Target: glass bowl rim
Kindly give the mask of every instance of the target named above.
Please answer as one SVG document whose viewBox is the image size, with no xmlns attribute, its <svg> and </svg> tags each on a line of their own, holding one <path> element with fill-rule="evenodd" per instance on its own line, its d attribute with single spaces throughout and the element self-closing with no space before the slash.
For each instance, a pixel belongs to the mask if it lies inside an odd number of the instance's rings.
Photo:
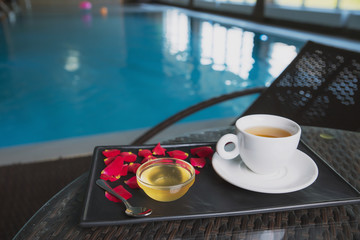
<svg viewBox="0 0 360 240">
<path fill-rule="evenodd" d="M 136 179 L 144 185 L 148 187 L 154 188 L 154 187 L 162 189 L 164 189 L 179 188 L 185 186 L 191 182 L 195 177 L 195 170 L 193 166 L 188 162 L 181 159 L 170 157 L 158 157 L 160 158 L 152 159 L 144 163 L 137 169 L 136 174 Z M 182 183 L 175 185 L 163 186 L 153 185 L 155 184 L 150 184 L 144 181 L 140 178 L 140 172 L 142 172 L 142 170 L 143 166 L 148 165 L 152 165 L 152 163 L 153 163 L 160 160 L 166 160 L 166 159 L 179 161 L 180 162 L 190 167 L 190 172 L 191 176 L 189 179 Z"/>
</svg>

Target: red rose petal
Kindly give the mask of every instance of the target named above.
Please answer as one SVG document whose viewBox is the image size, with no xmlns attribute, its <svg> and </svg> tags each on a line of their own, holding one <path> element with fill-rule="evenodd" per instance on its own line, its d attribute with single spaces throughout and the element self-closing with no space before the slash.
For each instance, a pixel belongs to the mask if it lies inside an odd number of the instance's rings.
<svg viewBox="0 0 360 240">
<path fill-rule="evenodd" d="M 180 150 L 172 150 L 174 151 L 169 151 L 168 153 L 170 157 L 176 158 L 184 160 L 189 156 L 189 154 Z"/>
<path fill-rule="evenodd" d="M 150 155 L 146 157 L 141 161 L 141 165 L 142 164 L 150 160 L 158 158 L 152 155 Z"/>
<path fill-rule="evenodd" d="M 139 163 L 130 163 L 128 167 L 128 171 L 134 173 L 136 173 L 137 169 L 139 168 L 141 164 Z"/>
<path fill-rule="evenodd" d="M 120 176 L 126 176 L 128 172 L 128 164 L 124 164 L 121 168 L 120 172 Z"/>
<path fill-rule="evenodd" d="M 108 179 L 112 181 L 116 181 L 115 180 L 120 178 L 120 176 L 126 176 L 128 171 L 128 164 L 124 164 L 124 160 L 128 160 L 127 159 L 128 156 L 124 157 L 120 156 L 118 156 L 108 165 L 107 165 L 101 173 L 101 179 Z M 106 175 L 107 176 L 102 176 L 102 175 Z"/>
<path fill-rule="evenodd" d="M 200 172 L 198 169 L 195 169 L 195 173 L 197 176 Z"/>
<path fill-rule="evenodd" d="M 202 146 L 204 147 L 199 147 L 191 149 L 190 151 L 192 155 L 195 155 L 201 158 L 207 157 L 211 158 L 214 153 L 214 150 L 209 146 Z"/>
<path fill-rule="evenodd" d="M 109 158 L 105 158 L 104 161 L 105 165 L 109 165 L 113 160 L 115 160 L 116 157 L 107 157 Z"/>
<path fill-rule="evenodd" d="M 153 155 L 160 155 L 165 156 L 166 149 L 161 146 L 159 142 L 154 149 L 152 151 Z"/>
<path fill-rule="evenodd" d="M 192 166 L 193 165 L 195 167 L 203 168 L 205 166 L 206 162 L 205 158 L 190 158 L 190 162 Z"/>
<path fill-rule="evenodd" d="M 121 177 L 119 176 L 115 177 L 106 175 L 107 174 L 101 174 L 100 177 L 100 179 L 102 179 L 106 181 L 108 181 L 109 179 L 109 181 L 113 182 L 119 179 Z"/>
<path fill-rule="evenodd" d="M 135 189 L 140 188 L 137 182 L 136 176 L 134 176 L 132 177 L 126 181 L 124 181 L 130 188 Z"/>
<path fill-rule="evenodd" d="M 103 169 L 101 173 L 104 174 L 111 176 L 118 174 L 121 168 L 124 163 L 123 158 L 119 156 L 118 156 L 108 165 Z"/>
<path fill-rule="evenodd" d="M 152 154 L 151 150 L 147 149 L 139 149 L 138 155 L 141 157 L 146 157 L 150 155 L 152 155 Z"/>
<path fill-rule="evenodd" d="M 106 157 L 114 157 L 120 154 L 121 151 L 117 149 L 107 149 L 102 152 L 102 154 Z"/>
<path fill-rule="evenodd" d="M 112 189 L 114 190 L 114 191 L 127 200 L 128 199 L 132 197 L 132 194 L 125 189 L 122 185 L 120 185 Z M 120 202 L 122 201 L 112 195 L 106 191 L 105 194 L 106 198 L 107 198 L 111 201 L 116 202 Z"/>
<path fill-rule="evenodd" d="M 136 161 L 137 157 L 137 155 L 131 152 L 123 152 L 119 155 L 123 157 L 124 161 L 128 162 L 132 162 Z"/>
</svg>

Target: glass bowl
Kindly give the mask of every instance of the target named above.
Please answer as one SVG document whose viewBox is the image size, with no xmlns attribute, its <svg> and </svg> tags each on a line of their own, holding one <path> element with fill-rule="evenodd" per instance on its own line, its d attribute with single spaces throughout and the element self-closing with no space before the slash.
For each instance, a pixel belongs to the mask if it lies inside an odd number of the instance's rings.
<svg viewBox="0 0 360 240">
<path fill-rule="evenodd" d="M 192 165 L 185 161 L 179 159 L 173 158 L 156 158 L 158 159 L 151 160 L 141 165 L 138 169 L 136 173 L 137 181 L 138 184 L 149 197 L 155 200 L 163 202 L 168 202 L 176 200 L 186 194 L 189 189 L 193 184 L 195 180 L 195 171 Z"/>
</svg>

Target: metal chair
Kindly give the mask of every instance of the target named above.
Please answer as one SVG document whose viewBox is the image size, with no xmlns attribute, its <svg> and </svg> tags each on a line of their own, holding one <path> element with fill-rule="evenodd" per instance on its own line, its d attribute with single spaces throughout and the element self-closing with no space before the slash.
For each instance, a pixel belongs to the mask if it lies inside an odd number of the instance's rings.
<svg viewBox="0 0 360 240">
<path fill-rule="evenodd" d="M 302 125 L 325 127 L 356 131 L 360 131 L 360 52 L 354 52 L 324 45 L 309 41 L 301 50 L 297 56 L 272 84 L 267 88 L 257 88 L 236 92 L 218 97 L 202 102 L 180 112 L 163 121 L 136 139 L 132 144 L 136 145 L 144 143 L 164 129 L 195 112 L 218 103 L 237 97 L 243 96 L 256 93 L 261 93 L 260 97 L 240 116 L 259 113 L 273 114 L 283 116 L 291 119 Z"/>
</svg>

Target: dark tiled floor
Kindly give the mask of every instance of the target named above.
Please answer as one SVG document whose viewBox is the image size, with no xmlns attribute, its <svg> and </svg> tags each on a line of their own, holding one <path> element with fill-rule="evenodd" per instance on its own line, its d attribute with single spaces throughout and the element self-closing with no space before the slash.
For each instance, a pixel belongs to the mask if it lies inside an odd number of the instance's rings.
<svg viewBox="0 0 360 240">
<path fill-rule="evenodd" d="M 0 204 L 1 208 L 0 213 L 0 239 L 11 239 L 31 217 L 34 213 L 54 195 L 72 181 L 90 169 L 91 161 L 91 156 L 68 159 L 60 159 L 56 161 L 52 161 L 28 164 L 19 164 L 0 167 L 0 192 L 1 190 Z"/>
</svg>

